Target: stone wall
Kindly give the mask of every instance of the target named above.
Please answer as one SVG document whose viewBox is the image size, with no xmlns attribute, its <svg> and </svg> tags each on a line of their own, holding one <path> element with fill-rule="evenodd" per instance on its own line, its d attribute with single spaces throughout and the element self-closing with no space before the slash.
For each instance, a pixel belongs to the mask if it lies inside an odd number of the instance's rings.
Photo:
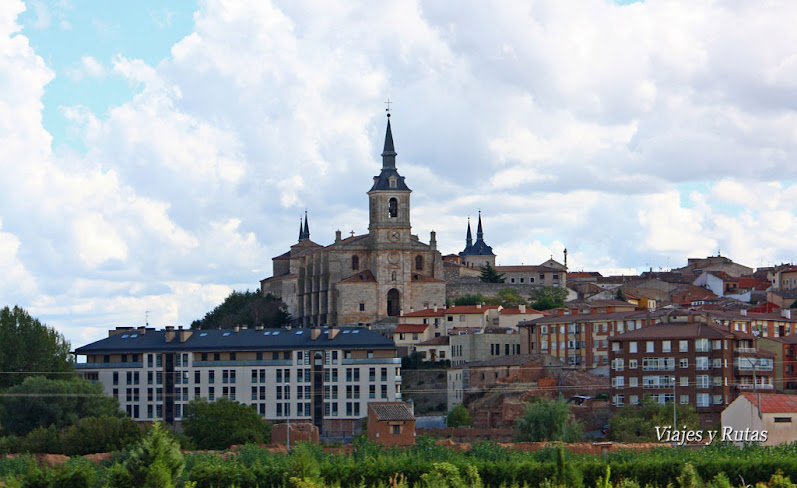
<svg viewBox="0 0 797 488">
<path fill-rule="evenodd" d="M 446 298 L 453 300 L 464 295 L 471 295 L 480 294 L 485 297 L 496 297 L 499 290 L 509 288 L 517 290 L 523 299 L 528 299 L 533 291 L 540 288 L 540 285 L 528 284 L 490 283 L 484 283 L 476 279 L 462 279 L 447 283 L 446 288 Z"/>
</svg>

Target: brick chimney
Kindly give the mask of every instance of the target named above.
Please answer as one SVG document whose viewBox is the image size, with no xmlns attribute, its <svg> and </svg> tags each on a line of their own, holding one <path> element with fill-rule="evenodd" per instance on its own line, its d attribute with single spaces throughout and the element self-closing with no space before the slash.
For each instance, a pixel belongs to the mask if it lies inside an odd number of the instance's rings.
<svg viewBox="0 0 797 488">
<path fill-rule="evenodd" d="M 184 342 L 189 338 L 190 338 L 193 333 L 193 330 L 189 329 L 183 329 L 181 325 L 178 330 L 179 336 L 179 340 L 182 344 Z"/>
<path fill-rule="evenodd" d="M 321 329 L 319 328 L 314 328 L 312 329 L 311 330 L 311 335 L 310 333 L 311 339 L 312 340 L 316 340 L 320 337 L 321 333 Z"/>
<path fill-rule="evenodd" d="M 165 329 L 165 340 L 167 343 L 172 341 L 175 337 L 176 336 L 175 331 L 173 326 L 166 326 Z"/>
<path fill-rule="evenodd" d="M 336 327 L 331 327 L 333 328 L 329 328 L 328 339 L 332 340 L 333 339 L 339 334 L 340 330 L 340 329 Z"/>
</svg>

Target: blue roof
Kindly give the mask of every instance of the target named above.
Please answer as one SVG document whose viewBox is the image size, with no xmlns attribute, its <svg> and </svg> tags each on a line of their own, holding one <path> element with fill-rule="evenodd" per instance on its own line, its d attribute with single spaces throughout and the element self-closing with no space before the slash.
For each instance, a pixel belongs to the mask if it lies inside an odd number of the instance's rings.
<svg viewBox="0 0 797 488">
<path fill-rule="evenodd" d="M 135 330 L 125 331 L 76 349 L 75 354 L 89 354 L 184 351 L 261 351 L 303 349 L 321 350 L 328 349 L 396 349 L 395 343 L 378 333 L 362 327 L 339 327 L 339 332 L 333 339 L 329 338 L 329 328 L 321 328 L 321 334 L 316 340 L 312 339 L 310 328 L 288 329 L 275 328 L 263 329 L 242 329 L 236 332 L 232 329 L 196 330 L 189 329 L 193 334 L 183 342 L 178 341 L 180 330 L 174 330 L 175 338 L 170 342 L 166 342 L 166 330 L 147 331 L 144 335 Z"/>
</svg>

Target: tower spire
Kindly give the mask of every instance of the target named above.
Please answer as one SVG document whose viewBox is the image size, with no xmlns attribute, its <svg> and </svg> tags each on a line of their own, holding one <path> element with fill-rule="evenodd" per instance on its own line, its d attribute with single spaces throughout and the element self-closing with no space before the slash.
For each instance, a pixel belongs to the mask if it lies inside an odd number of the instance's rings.
<svg viewBox="0 0 797 488">
<path fill-rule="evenodd" d="M 468 249 L 473 246 L 472 245 L 472 235 L 470 223 L 470 218 L 468 217 L 467 231 L 466 238 L 466 249 Z"/>
<path fill-rule="evenodd" d="M 300 242 L 304 240 L 304 230 L 302 220 L 300 215 L 299 224 L 299 232 L 298 241 Z"/>
<path fill-rule="evenodd" d="M 477 241 L 479 241 L 483 240 L 483 230 L 482 228 L 481 213 L 479 209 L 478 218 L 477 237 Z"/>
<path fill-rule="evenodd" d="M 308 219 L 307 210 L 305 210 L 304 223 L 304 231 L 303 236 L 305 240 L 309 240 L 310 236 Z"/>
<path fill-rule="evenodd" d="M 396 169 L 395 159 L 397 154 L 395 151 L 390 121 L 390 112 L 387 115 L 388 118 L 383 151 L 381 155 L 383 160 L 383 165 L 382 169 Z"/>
</svg>

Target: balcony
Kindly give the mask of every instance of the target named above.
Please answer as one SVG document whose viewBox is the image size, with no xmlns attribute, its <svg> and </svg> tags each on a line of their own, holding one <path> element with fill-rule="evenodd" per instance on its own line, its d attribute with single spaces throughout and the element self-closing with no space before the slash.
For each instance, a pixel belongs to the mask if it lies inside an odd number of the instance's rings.
<svg viewBox="0 0 797 488">
<path fill-rule="evenodd" d="M 395 376 L 395 381 L 396 383 L 400 383 L 402 380 L 402 376 Z"/>
<path fill-rule="evenodd" d="M 734 352 L 743 353 L 754 353 L 758 352 L 756 348 L 744 347 L 736 347 Z"/>
<path fill-rule="evenodd" d="M 143 362 L 99 362 L 95 363 L 76 363 L 76 369 L 81 370 L 106 369 L 140 368 L 144 367 L 143 366 Z"/>
<path fill-rule="evenodd" d="M 239 360 L 232 361 L 228 360 L 222 361 L 193 361 L 193 367 L 234 367 L 257 366 L 289 366 L 293 365 L 293 361 L 290 359 L 285 359 L 281 360 L 245 360 L 237 361 Z"/>
<path fill-rule="evenodd" d="M 340 364 L 347 365 L 370 364 L 401 364 L 401 358 L 366 358 L 354 359 L 350 358 L 348 359 L 342 359 Z"/>
<path fill-rule="evenodd" d="M 739 384 L 735 387 L 740 390 L 770 390 L 774 389 L 774 385 L 770 384 L 760 384 L 756 385 L 750 384 Z"/>
</svg>

